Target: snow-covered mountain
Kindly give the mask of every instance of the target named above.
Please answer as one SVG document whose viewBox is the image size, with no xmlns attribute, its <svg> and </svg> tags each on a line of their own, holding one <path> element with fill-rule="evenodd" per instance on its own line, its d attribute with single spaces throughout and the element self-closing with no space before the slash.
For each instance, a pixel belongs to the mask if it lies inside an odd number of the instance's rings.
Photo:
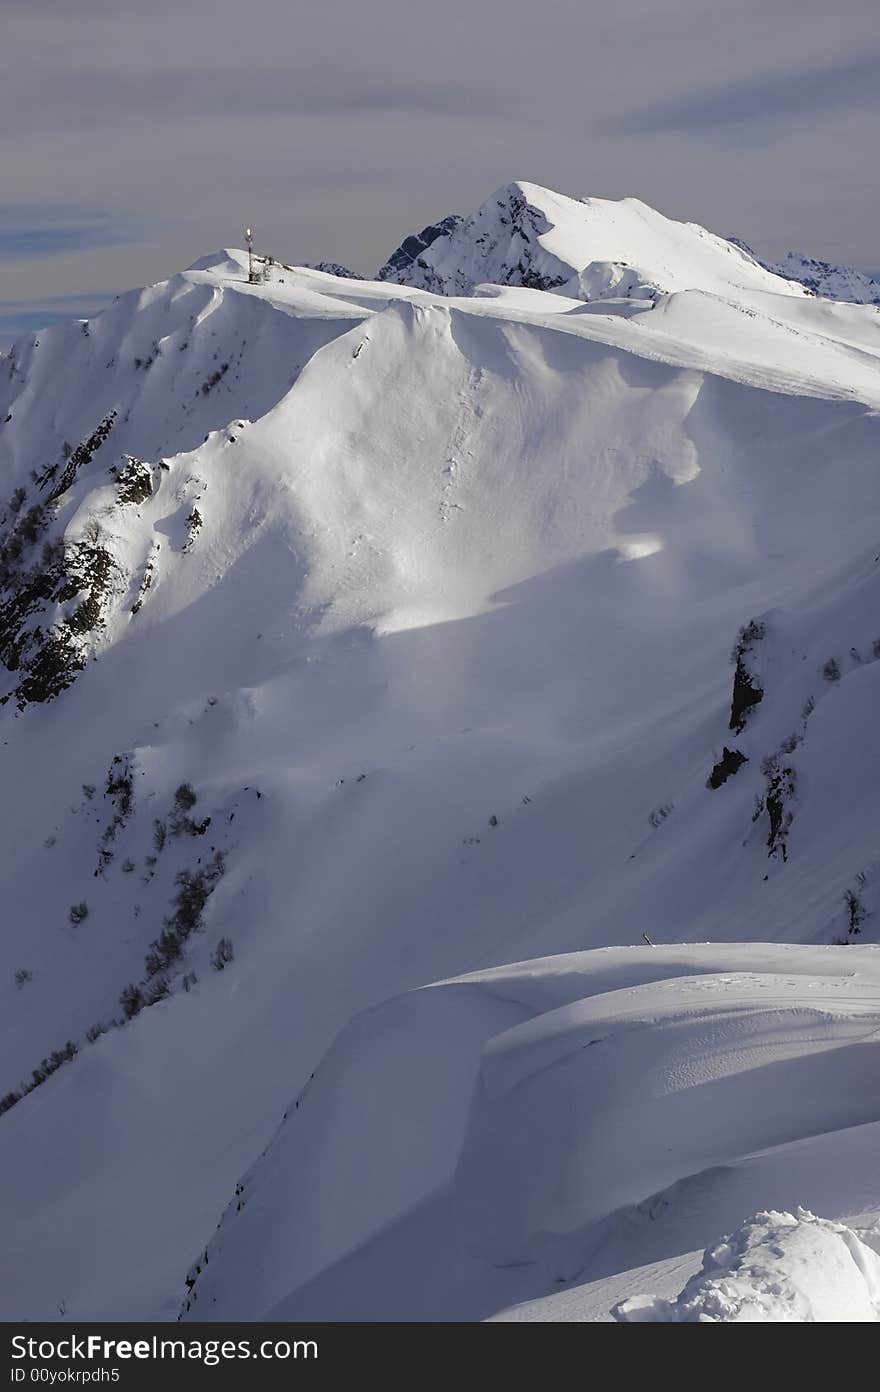
<svg viewBox="0 0 880 1392">
<path fill-rule="evenodd" d="M 880 282 L 865 273 L 791 252 L 779 264 L 759 258 L 742 239 L 718 237 L 698 225 L 675 222 L 634 198 L 615 200 L 565 197 L 529 183 L 515 182 L 496 191 L 474 214 L 466 218 L 454 213 L 405 240 L 376 274 L 379 280 L 389 280 L 445 295 L 472 294 L 484 283 L 552 290 L 587 301 L 620 297 L 655 298 L 655 294 L 690 288 L 745 299 L 750 290 L 797 294 L 808 292 L 833 300 L 880 305 Z"/>
<path fill-rule="evenodd" d="M 765 261 L 760 262 L 765 268 L 778 275 L 800 283 L 815 294 L 829 299 L 862 304 L 880 305 L 880 280 L 852 268 L 836 265 L 792 251 L 788 253 L 782 262 L 776 263 Z M 750 255 L 755 255 L 741 240 L 732 237 L 732 243 Z"/>
<path fill-rule="evenodd" d="M 743 299 L 752 291 L 803 295 L 801 284 L 783 283 L 778 273 L 765 269 L 743 245 L 717 237 L 698 225 L 674 222 L 633 197 L 619 200 L 565 197 L 529 183 L 515 182 L 498 190 L 469 218 L 453 215 L 405 241 L 378 273 L 378 277 L 445 295 L 470 295 L 484 282 L 554 291 L 585 300 L 626 297 L 649 299 L 661 293 L 693 288 Z"/>
<path fill-rule="evenodd" d="M 875 1087 L 878 876 L 874 718 L 880 678 L 880 318 L 875 307 L 828 302 L 769 272 L 727 242 L 634 203 L 580 202 L 518 184 L 424 247 L 393 276 L 371 282 L 275 262 L 251 285 L 243 252 L 224 251 L 159 285 L 121 297 L 92 322 L 63 324 L 19 342 L 0 364 L 0 756 L 7 807 L 0 1005 L 4 1263 L 0 1307 L 7 1319 L 321 1316 L 356 1310 L 385 1317 L 553 1313 L 563 1275 L 569 1311 L 604 1317 L 635 1295 L 672 1301 L 700 1264 L 699 1250 L 762 1209 L 808 1207 L 864 1236 L 880 1210 L 864 1137 L 880 1117 Z M 656 1232 L 631 1217 L 648 1205 L 679 1214 Z"/>
</svg>

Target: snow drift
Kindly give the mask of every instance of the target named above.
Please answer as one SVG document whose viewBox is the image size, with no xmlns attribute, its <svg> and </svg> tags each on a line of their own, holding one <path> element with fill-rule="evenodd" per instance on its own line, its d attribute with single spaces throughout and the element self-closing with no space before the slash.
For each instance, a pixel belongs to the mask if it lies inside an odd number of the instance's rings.
<svg viewBox="0 0 880 1392">
<path fill-rule="evenodd" d="M 570 1298 L 596 1274 L 628 1271 L 634 1229 L 669 1256 L 687 1251 L 687 1218 L 718 1194 L 724 1169 L 773 1152 L 785 1166 L 786 1193 L 815 1186 L 806 1158 L 814 1138 L 838 1137 L 848 1160 L 825 1180 L 824 1200 L 846 1213 L 864 1171 L 875 1210 L 880 1189 L 853 1137 L 879 1116 L 880 962 L 876 949 L 705 947 L 616 949 L 518 964 L 419 990 L 362 1016 L 340 1037 L 290 1111 L 264 1157 L 243 1180 L 213 1242 L 191 1272 L 185 1314 L 197 1320 L 233 1317 L 298 1319 L 485 1318 L 523 1301 L 551 1297 L 564 1283 Z M 763 1160 L 751 1182 L 753 1193 L 769 1183 Z"/>
<path fill-rule="evenodd" d="M 634 1297 L 615 1307 L 615 1318 L 623 1322 L 876 1322 L 880 1316 L 880 1257 L 844 1225 L 824 1220 L 800 1208 L 796 1216 L 789 1213 L 761 1212 L 704 1254 L 703 1267 L 673 1302 L 647 1297 Z"/>
</svg>

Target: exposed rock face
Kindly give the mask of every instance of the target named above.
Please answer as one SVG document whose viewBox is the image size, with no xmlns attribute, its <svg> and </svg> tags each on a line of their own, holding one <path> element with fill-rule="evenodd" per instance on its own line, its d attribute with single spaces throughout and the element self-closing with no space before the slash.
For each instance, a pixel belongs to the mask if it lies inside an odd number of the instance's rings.
<svg viewBox="0 0 880 1392">
<path fill-rule="evenodd" d="M 755 644 L 761 641 L 765 635 L 764 624 L 753 620 L 741 630 L 734 649 L 735 670 L 730 721 L 730 729 L 738 734 L 743 730 L 752 710 L 764 697 L 763 687 L 751 667 Z"/>
<path fill-rule="evenodd" d="M 307 263 L 306 268 L 316 270 L 326 274 L 353 280 L 361 280 L 365 278 L 342 264 L 334 262 L 321 261 L 317 263 Z"/>
<path fill-rule="evenodd" d="M 514 184 L 501 189 L 468 219 L 454 214 L 407 239 L 377 274 L 379 279 L 394 280 L 435 293 L 467 296 L 482 282 L 517 285 L 544 290 L 556 289 L 570 279 L 574 269 L 543 249 L 538 236 L 552 230 L 552 224 L 541 209 L 531 204 L 522 186 Z"/>
<path fill-rule="evenodd" d="M 460 214 L 451 214 L 435 224 L 429 225 L 419 233 L 408 236 L 380 269 L 377 274 L 377 280 L 398 280 L 401 274 L 417 263 L 421 254 L 439 238 L 450 236 L 465 220 Z M 318 269 L 326 269 L 323 265 Z"/>
<path fill-rule="evenodd" d="M 747 757 L 738 750 L 729 748 L 725 746 L 722 753 L 722 758 L 714 765 L 707 782 L 707 786 L 714 790 L 720 788 L 729 778 L 735 774 L 742 765 L 748 761 Z"/>
</svg>

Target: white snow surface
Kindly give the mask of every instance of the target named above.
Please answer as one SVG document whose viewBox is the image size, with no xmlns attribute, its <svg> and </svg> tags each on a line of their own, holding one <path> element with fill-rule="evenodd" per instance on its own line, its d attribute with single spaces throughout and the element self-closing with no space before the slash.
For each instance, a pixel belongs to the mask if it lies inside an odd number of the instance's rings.
<svg viewBox="0 0 880 1392">
<path fill-rule="evenodd" d="M 161 284 L 122 296 L 97 317 L 23 338 L 0 364 L 0 763 L 6 800 L 0 987 L 0 1146 L 4 1248 L 0 1311 L 8 1319 L 173 1319 L 186 1298 L 202 1319 L 363 1310 L 367 1318 L 609 1318 L 613 1304 L 642 1292 L 673 1300 L 711 1242 L 758 1211 L 809 1209 L 864 1235 L 880 1210 L 874 1179 L 878 896 L 876 712 L 880 686 L 880 317 L 873 306 L 824 301 L 766 271 L 730 244 L 633 203 L 573 200 L 520 184 L 509 189 L 536 273 L 560 284 L 496 284 L 512 269 L 511 229 L 486 212 L 484 250 L 461 243 L 457 279 L 427 289 L 275 264 L 265 284 L 248 284 L 244 253 L 224 250 Z M 734 644 L 762 696 L 738 731 L 730 728 Z M 169 992 L 122 1025 L 121 992 L 130 984 Z M 146 959 L 184 912 L 192 927 L 159 972 Z M 706 781 L 732 747 L 746 760 L 720 787 Z M 212 1257 L 188 1292 L 184 1278 L 213 1240 Z"/>
<path fill-rule="evenodd" d="M 620 1322 L 876 1322 L 880 1317 L 880 1257 L 844 1225 L 821 1219 L 801 1208 L 797 1213 L 761 1212 L 704 1254 L 702 1270 L 688 1282 L 675 1301 L 635 1297 L 618 1304 L 613 1313 Z"/>
<path fill-rule="evenodd" d="M 874 949 L 738 945 L 607 949 L 498 968 L 410 993 L 360 1017 L 343 1033 L 292 1107 L 265 1155 L 246 1176 L 197 1269 L 185 1312 L 192 1319 L 324 1319 L 479 1319 L 558 1298 L 561 1285 L 571 1305 L 587 1286 L 591 1308 L 603 1290 L 600 1316 L 608 1319 L 621 1278 L 638 1292 L 637 1254 L 678 1269 L 706 1218 L 753 1207 L 758 1194 L 782 1195 L 788 1205 L 800 1191 L 866 1227 L 880 1209 L 880 1182 L 874 1161 L 880 1088 L 876 1078 L 880 1040 L 880 954 Z"/>
</svg>

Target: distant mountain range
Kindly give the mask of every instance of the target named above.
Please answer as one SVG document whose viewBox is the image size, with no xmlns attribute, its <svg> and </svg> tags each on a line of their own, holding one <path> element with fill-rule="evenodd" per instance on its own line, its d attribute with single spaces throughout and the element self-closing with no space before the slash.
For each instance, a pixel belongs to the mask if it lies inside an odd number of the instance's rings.
<svg viewBox="0 0 880 1392">
<path fill-rule="evenodd" d="M 797 281 L 819 296 L 830 299 L 863 304 L 880 305 L 880 280 L 873 276 L 847 267 L 838 266 L 795 252 L 789 252 L 782 262 L 776 263 L 761 261 L 765 268 L 782 277 Z M 733 237 L 732 242 L 750 255 L 754 254 L 747 245 Z"/>
</svg>

